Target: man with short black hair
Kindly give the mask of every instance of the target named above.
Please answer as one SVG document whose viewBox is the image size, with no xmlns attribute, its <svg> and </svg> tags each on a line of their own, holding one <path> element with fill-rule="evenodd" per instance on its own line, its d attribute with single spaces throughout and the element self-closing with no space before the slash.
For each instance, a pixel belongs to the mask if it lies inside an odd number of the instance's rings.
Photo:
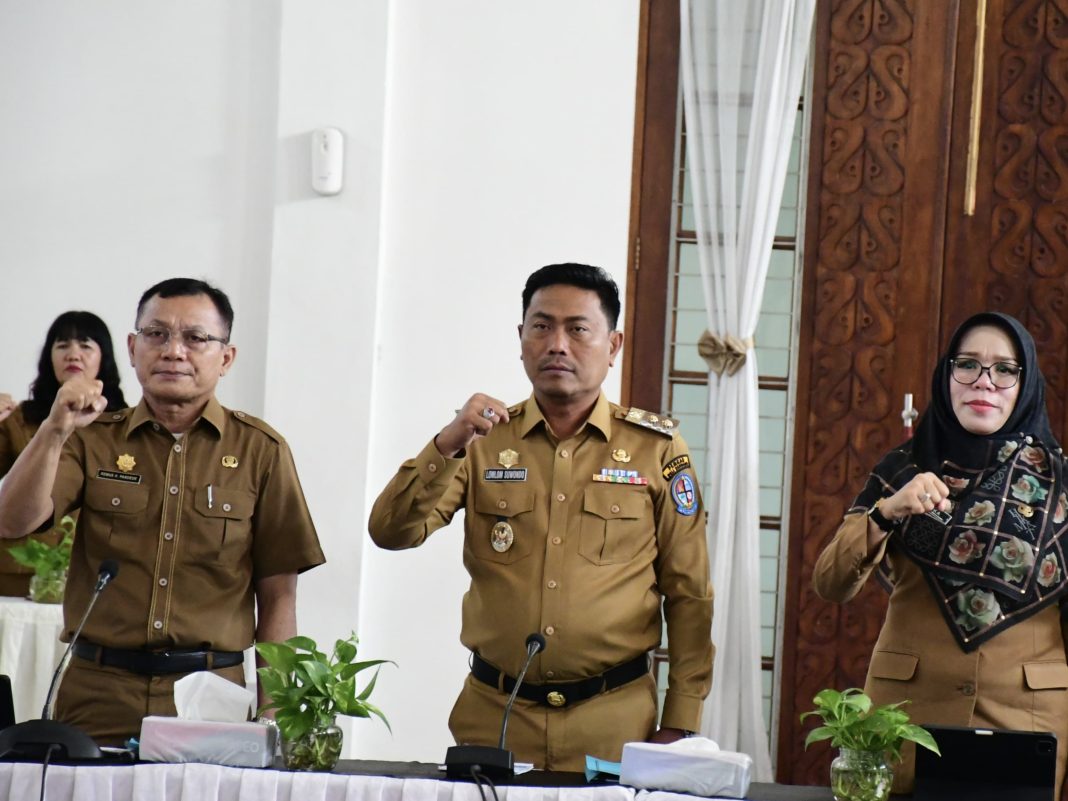
<svg viewBox="0 0 1068 801">
<path fill-rule="evenodd" d="M 699 727 L 702 704 L 710 688 L 713 653 L 711 638 L 712 597 L 700 495 L 686 446 L 673 419 L 608 403 L 600 387 L 622 346 L 623 334 L 615 329 L 620 307 L 617 286 L 603 270 L 585 264 L 548 265 L 530 276 L 523 293 L 523 316 L 519 331 L 523 363 L 534 390 L 529 400 L 510 406 L 487 394 L 476 393 L 415 459 L 407 460 L 376 501 L 368 527 L 378 546 L 394 549 L 415 547 L 465 508 L 464 563 L 472 579 L 463 604 L 462 642 L 472 651 L 472 670 L 450 716 L 450 728 L 458 743 L 496 745 L 506 698 L 524 661 L 526 635 L 540 631 L 548 646 L 533 662 L 509 721 L 508 744 L 517 758 L 545 769 L 582 771 L 586 753 L 617 761 L 625 741 L 670 742 Z M 669 650 L 668 685 L 658 730 L 656 685 L 647 654 L 659 645 L 666 618 Z"/>
<path fill-rule="evenodd" d="M 296 634 L 295 598 L 298 573 L 324 562 L 288 444 L 272 427 L 244 412 L 224 409 L 215 398 L 216 385 L 233 364 L 237 350 L 230 340 L 234 312 L 224 292 L 197 279 L 177 278 L 164 281 L 146 291 L 138 304 L 135 331 L 128 336 L 128 351 L 144 395 L 135 408 L 106 413 L 101 382 L 75 377 L 61 386 L 49 415 L 0 486 L 0 538 L 16 537 L 45 526 L 80 507 L 64 607 L 64 639 L 69 639 L 89 602 L 101 561 L 114 558 L 121 568 L 89 618 L 59 692 L 56 717 L 84 730 L 101 744 L 115 746 L 138 734 L 143 716 L 174 715 L 174 681 L 193 671 L 208 670 L 243 686 L 243 651 L 255 641 L 281 641 Z"/>
</svg>

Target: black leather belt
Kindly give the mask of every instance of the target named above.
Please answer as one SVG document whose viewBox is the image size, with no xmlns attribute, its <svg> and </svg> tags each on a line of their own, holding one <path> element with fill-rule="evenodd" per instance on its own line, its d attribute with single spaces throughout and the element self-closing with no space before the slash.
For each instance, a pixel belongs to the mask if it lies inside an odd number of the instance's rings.
<svg viewBox="0 0 1068 801">
<path fill-rule="evenodd" d="M 80 658 L 105 666 L 117 668 L 144 675 L 159 675 L 217 669 L 239 665 L 244 662 L 244 652 L 239 652 L 200 650 L 173 650 L 160 652 L 109 648 L 78 640 L 73 647 L 73 653 Z"/>
<path fill-rule="evenodd" d="M 547 706 L 558 708 L 579 702 L 628 683 L 648 673 L 650 669 L 648 656 L 643 654 L 629 661 L 611 668 L 600 675 L 571 682 L 548 684 L 522 684 L 516 696 Z M 473 653 L 471 672 L 476 679 L 509 695 L 515 687 L 515 679 L 507 675 L 502 675 L 501 671 L 489 664 L 478 655 Z"/>
</svg>

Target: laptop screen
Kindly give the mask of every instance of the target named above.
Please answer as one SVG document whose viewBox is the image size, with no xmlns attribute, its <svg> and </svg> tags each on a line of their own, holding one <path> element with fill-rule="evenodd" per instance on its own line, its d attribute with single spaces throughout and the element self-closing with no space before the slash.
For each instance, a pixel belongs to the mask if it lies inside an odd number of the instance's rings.
<svg viewBox="0 0 1068 801">
<path fill-rule="evenodd" d="M 939 746 L 941 757 L 923 748 L 917 748 L 915 801 L 943 801 L 947 799 L 966 799 L 973 801 L 1054 801 L 1057 738 L 1051 733 L 925 725 Z"/>
</svg>

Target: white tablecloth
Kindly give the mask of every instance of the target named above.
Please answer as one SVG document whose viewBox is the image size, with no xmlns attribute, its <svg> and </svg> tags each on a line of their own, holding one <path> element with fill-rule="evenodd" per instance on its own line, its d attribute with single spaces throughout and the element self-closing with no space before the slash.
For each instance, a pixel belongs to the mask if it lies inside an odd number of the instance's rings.
<svg viewBox="0 0 1068 801">
<path fill-rule="evenodd" d="M 408 779 L 229 768 L 199 764 L 161 764 L 111 767 L 73 767 L 54 765 L 48 768 L 45 798 L 49 801 L 403 801 L 482 801 L 475 784 L 424 779 Z M 499 801 L 635 801 L 635 790 L 618 787 L 573 788 L 497 787 Z M 26 764 L 0 764 L 0 798 L 12 801 L 31 801 L 40 793 L 41 766 Z"/>
<path fill-rule="evenodd" d="M 65 646 L 58 640 L 62 627 L 62 604 L 37 604 L 21 598 L 0 597 L 0 673 L 11 677 L 16 720 L 21 721 L 40 717 L 52 674 L 61 657 Z"/>
</svg>

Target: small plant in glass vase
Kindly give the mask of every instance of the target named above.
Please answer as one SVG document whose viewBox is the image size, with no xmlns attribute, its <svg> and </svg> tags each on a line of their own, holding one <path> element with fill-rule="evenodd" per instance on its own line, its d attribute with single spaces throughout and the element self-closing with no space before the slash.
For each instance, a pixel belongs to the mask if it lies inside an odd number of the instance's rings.
<svg viewBox="0 0 1068 801">
<path fill-rule="evenodd" d="M 366 718 L 375 715 L 389 728 L 388 721 L 381 711 L 367 700 L 374 689 L 378 674 L 377 669 L 362 690 L 357 691 L 356 678 L 360 672 L 390 661 L 381 659 L 356 661 L 358 640 L 353 633 L 348 639 L 337 640 L 329 657 L 319 650 L 315 640 L 299 635 L 281 643 L 264 642 L 256 644 L 256 651 L 268 665 L 258 669 L 259 682 L 269 701 L 260 708 L 259 713 L 272 709 L 282 738 L 282 752 L 286 767 L 295 770 L 331 771 L 341 755 L 342 731 L 336 724 L 337 714 Z"/>
<path fill-rule="evenodd" d="M 907 701 L 875 707 L 871 698 L 859 689 L 852 688 L 841 692 L 831 689 L 822 690 L 813 700 L 816 709 L 800 715 L 802 720 L 813 715 L 819 717 L 822 723 L 808 733 L 805 742 L 806 749 L 813 741 L 830 740 L 831 746 L 839 748 L 839 754 L 832 763 L 830 771 L 831 790 L 836 801 L 884 801 L 889 797 L 893 776 L 892 763 L 900 761 L 902 744 L 909 740 L 940 755 L 937 744 L 927 730 L 909 722 L 909 716 L 901 708 Z"/>
<path fill-rule="evenodd" d="M 30 599 L 38 603 L 59 603 L 63 601 L 71 554 L 75 525 L 74 518 L 65 515 L 53 531 L 60 533 L 60 540 L 54 545 L 32 536 L 28 537 L 24 543 L 10 547 L 8 552 L 18 564 L 34 569 L 34 573 L 30 581 Z"/>
</svg>

